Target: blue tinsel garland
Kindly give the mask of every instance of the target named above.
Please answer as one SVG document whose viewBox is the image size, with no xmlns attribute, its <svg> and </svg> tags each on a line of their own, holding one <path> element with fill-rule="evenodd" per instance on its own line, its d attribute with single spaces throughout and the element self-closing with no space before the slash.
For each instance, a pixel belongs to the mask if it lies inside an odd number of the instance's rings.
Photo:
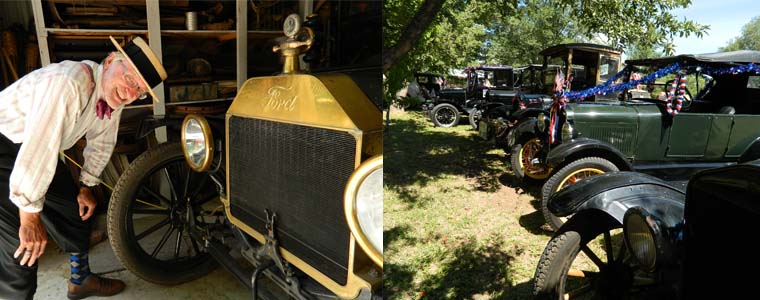
<svg viewBox="0 0 760 300">
<path fill-rule="evenodd" d="M 611 84 L 621 77 L 627 69 L 624 69 L 602 84 L 580 91 L 567 91 L 563 93 L 557 93 L 556 97 L 564 97 L 569 100 L 581 100 L 596 95 L 614 93 L 633 88 L 640 84 L 653 82 L 657 79 L 677 72 L 682 68 L 679 63 L 675 63 L 667 67 L 658 70 L 638 80 L 633 80 L 615 85 Z M 702 74 L 713 75 L 752 73 L 760 74 L 760 66 L 750 62 L 750 64 L 725 68 L 716 68 L 699 65 Z"/>
</svg>

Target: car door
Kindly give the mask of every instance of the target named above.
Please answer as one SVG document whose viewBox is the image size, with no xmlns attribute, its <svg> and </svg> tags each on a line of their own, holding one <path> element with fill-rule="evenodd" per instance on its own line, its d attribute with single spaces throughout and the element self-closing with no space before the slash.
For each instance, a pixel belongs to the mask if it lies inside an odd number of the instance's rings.
<svg viewBox="0 0 760 300">
<path fill-rule="evenodd" d="M 747 148 L 756 140 L 760 137 L 760 116 L 756 115 L 743 114 L 741 115 L 735 115 L 733 121 L 733 125 L 728 139 L 728 143 L 725 154 L 726 158 L 739 158 Z"/>
<path fill-rule="evenodd" d="M 703 158 L 708 144 L 713 118 L 713 114 L 694 113 L 682 112 L 673 117 L 666 156 L 670 158 Z"/>
<path fill-rule="evenodd" d="M 748 147 L 760 137 L 760 107 L 760 76 L 749 76 L 746 83 L 746 87 L 743 91 L 742 101 L 736 105 L 740 105 L 737 110 L 740 113 L 734 116 L 734 122 L 731 129 L 725 154 L 725 158 L 736 158 L 741 156 Z"/>
</svg>

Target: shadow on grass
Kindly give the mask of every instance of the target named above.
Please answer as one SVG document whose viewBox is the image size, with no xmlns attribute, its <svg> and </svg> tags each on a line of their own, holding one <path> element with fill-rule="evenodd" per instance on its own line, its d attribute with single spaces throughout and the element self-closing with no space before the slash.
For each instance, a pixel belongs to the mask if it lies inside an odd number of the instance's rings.
<svg viewBox="0 0 760 300">
<path fill-rule="evenodd" d="M 497 177 L 504 173 L 503 162 L 504 156 L 486 153 L 494 146 L 474 135 L 463 136 L 455 132 L 450 132 L 433 130 L 433 125 L 425 120 L 421 113 L 410 112 L 415 115 L 415 119 L 392 119 L 388 133 L 384 137 L 384 185 L 398 192 L 400 199 L 406 203 L 416 205 L 424 205 L 424 199 L 420 199 L 416 190 L 405 188 L 413 185 L 426 186 L 431 182 L 447 175 L 462 175 L 474 181 L 474 188 L 480 191 L 493 192 L 498 190 L 502 186 Z"/>
<path fill-rule="evenodd" d="M 383 270 L 383 299 L 396 299 L 401 297 L 397 295 L 400 292 L 413 290 L 414 275 L 418 270 L 412 267 L 385 262 Z"/>
<path fill-rule="evenodd" d="M 532 283 L 525 283 L 515 286 L 510 285 L 512 281 L 507 271 L 509 266 L 516 258 L 500 249 L 500 242 L 495 242 L 488 245 L 480 246 L 474 241 L 468 241 L 451 250 L 447 256 L 452 258 L 445 263 L 437 266 L 435 273 L 424 279 L 417 285 L 413 285 L 414 279 L 412 275 L 419 271 L 410 266 L 401 266 L 393 264 L 385 264 L 384 275 L 384 299 L 404 298 L 396 293 L 405 291 L 415 293 L 413 297 L 421 299 L 514 299 L 527 298 L 531 291 Z"/>
<path fill-rule="evenodd" d="M 531 213 L 524 215 L 520 216 L 518 221 L 521 226 L 529 232 L 535 235 L 553 236 L 554 233 L 551 228 L 546 222 L 544 217 L 540 210 L 538 210 Z M 537 202 L 536 200 L 531 202 Z"/>
<path fill-rule="evenodd" d="M 520 194 L 528 194 L 534 198 L 529 202 L 536 211 L 520 216 L 518 221 L 521 226 L 529 232 L 535 235 L 553 236 L 553 232 L 550 227 L 546 222 L 541 211 L 541 196 L 541 187 L 544 182 L 532 181 L 525 182 L 510 174 L 505 174 L 499 177 L 499 181 L 505 186 L 513 188 Z"/>
<path fill-rule="evenodd" d="M 537 199 L 540 199 L 541 189 L 544 181 L 524 180 L 520 179 L 516 177 L 512 172 L 502 174 L 499 178 L 499 182 L 503 185 L 514 189 L 519 194 L 527 194 Z"/>
<path fill-rule="evenodd" d="M 402 226 L 397 226 L 383 232 L 383 243 L 384 249 L 387 249 L 389 245 L 399 240 L 403 240 L 410 243 L 416 243 L 417 239 L 409 234 L 411 230 L 410 225 L 400 225 Z"/>
</svg>

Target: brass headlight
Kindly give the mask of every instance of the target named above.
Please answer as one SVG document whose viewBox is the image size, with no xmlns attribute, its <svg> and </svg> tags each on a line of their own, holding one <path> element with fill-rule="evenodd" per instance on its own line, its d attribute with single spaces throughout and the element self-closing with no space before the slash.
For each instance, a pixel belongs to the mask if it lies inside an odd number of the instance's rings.
<svg viewBox="0 0 760 300">
<path fill-rule="evenodd" d="M 349 179 L 344 196 L 345 213 L 350 230 L 361 247 L 379 267 L 383 267 L 383 155 L 378 155 L 367 160 L 356 169 Z"/>
<path fill-rule="evenodd" d="M 537 128 L 539 132 L 544 132 L 546 127 L 546 116 L 542 113 L 540 113 L 537 117 Z"/>
<path fill-rule="evenodd" d="M 190 114 L 184 118 L 181 133 L 182 146 L 185 158 L 189 166 L 195 171 L 200 172 L 207 170 L 211 164 L 213 152 L 213 136 L 209 125 L 207 121 L 204 117 L 194 114 Z"/>
<path fill-rule="evenodd" d="M 568 142 L 573 138 L 573 128 L 566 120 L 562 126 L 561 136 L 562 140 L 563 143 Z"/>
<path fill-rule="evenodd" d="M 624 216 L 624 235 L 626 243 L 643 270 L 651 272 L 656 268 L 659 250 L 661 238 L 661 230 L 656 218 L 640 207 L 635 207 L 628 210 Z"/>
</svg>

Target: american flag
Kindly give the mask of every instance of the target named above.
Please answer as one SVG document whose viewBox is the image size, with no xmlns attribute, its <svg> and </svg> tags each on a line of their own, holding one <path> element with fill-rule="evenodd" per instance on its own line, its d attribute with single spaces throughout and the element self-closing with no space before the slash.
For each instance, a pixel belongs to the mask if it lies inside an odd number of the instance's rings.
<svg viewBox="0 0 760 300">
<path fill-rule="evenodd" d="M 553 92 L 558 93 L 564 90 L 564 85 L 565 77 L 561 69 L 562 68 L 557 68 L 557 70 L 554 81 L 554 87 Z"/>
</svg>

